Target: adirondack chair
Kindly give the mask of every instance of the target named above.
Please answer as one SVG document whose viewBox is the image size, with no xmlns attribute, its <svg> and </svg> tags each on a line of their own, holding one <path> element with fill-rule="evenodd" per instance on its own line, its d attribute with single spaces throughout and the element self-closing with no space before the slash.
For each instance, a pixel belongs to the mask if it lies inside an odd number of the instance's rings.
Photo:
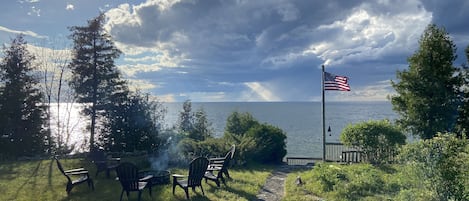
<svg viewBox="0 0 469 201">
<path fill-rule="evenodd" d="M 225 186 L 226 186 L 226 184 L 223 174 L 228 172 L 228 166 L 230 161 L 230 157 L 226 158 L 228 159 L 225 159 L 221 165 L 221 166 L 217 164 L 216 166 L 208 166 L 207 170 L 204 175 L 205 181 L 207 184 L 207 180 L 210 180 L 215 182 L 218 187 L 220 187 L 220 180 L 222 181 Z M 216 174 L 214 173 L 215 171 L 216 173 Z"/>
<path fill-rule="evenodd" d="M 211 170 L 212 172 L 215 170 L 220 170 L 227 178 L 231 178 L 228 171 L 230 164 L 230 163 L 234 156 L 236 150 L 236 146 L 234 145 L 232 145 L 230 150 L 228 151 L 224 157 L 213 158 L 209 158 L 209 166 L 208 170 Z"/>
<path fill-rule="evenodd" d="M 96 168 L 96 172 L 95 176 L 97 177 L 99 172 L 105 171 L 106 173 L 107 178 L 110 178 L 110 171 L 114 170 L 118 166 L 120 162 L 120 158 L 108 158 L 103 150 L 95 150 L 91 152 L 90 151 L 89 158 L 94 165 L 95 163 Z"/>
<path fill-rule="evenodd" d="M 209 162 L 207 158 L 203 157 L 198 157 L 190 162 L 189 169 L 189 173 L 187 177 L 183 175 L 175 174 L 172 175 L 173 179 L 173 193 L 174 195 L 176 185 L 177 186 L 179 186 L 184 189 L 186 196 L 187 200 L 189 197 L 188 188 L 191 187 L 195 193 L 195 189 L 197 186 L 201 186 L 200 187 L 204 196 L 204 191 L 202 186 L 202 182 L 201 182 L 204 176 L 204 174 L 207 169 Z"/>
<path fill-rule="evenodd" d="M 139 178 L 139 173 L 138 169 L 134 164 L 127 162 L 124 163 L 121 163 L 116 169 L 117 174 L 119 182 L 121 183 L 122 189 L 120 197 L 120 200 L 122 200 L 124 191 L 125 191 L 128 198 L 129 198 L 129 192 L 134 191 L 138 191 L 138 200 L 142 199 L 141 198 L 141 193 L 144 189 L 145 188 L 149 188 L 149 193 L 151 197 L 152 195 L 151 184 L 149 184 L 148 180 L 154 177 L 150 175 L 143 178 Z"/>
<path fill-rule="evenodd" d="M 89 176 L 89 173 L 87 169 L 81 168 L 68 170 L 64 170 L 60 162 L 57 157 L 53 157 L 56 161 L 58 168 L 63 175 L 67 178 L 67 182 L 66 189 L 67 194 L 71 194 L 70 193 L 73 187 L 82 183 L 87 182 L 89 187 L 91 187 L 93 191 L 94 189 L 94 184 L 92 180 Z"/>
</svg>

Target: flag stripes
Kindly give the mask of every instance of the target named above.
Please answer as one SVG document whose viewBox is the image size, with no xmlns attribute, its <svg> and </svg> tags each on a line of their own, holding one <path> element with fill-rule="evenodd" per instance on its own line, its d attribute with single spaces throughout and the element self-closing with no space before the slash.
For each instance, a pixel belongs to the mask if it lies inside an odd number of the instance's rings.
<svg viewBox="0 0 469 201">
<path fill-rule="evenodd" d="M 324 77 L 324 90 L 333 90 L 346 91 L 350 91 L 350 87 L 348 83 L 348 78 L 345 76 L 339 76 L 326 72 L 324 72 L 325 76 Z"/>
</svg>

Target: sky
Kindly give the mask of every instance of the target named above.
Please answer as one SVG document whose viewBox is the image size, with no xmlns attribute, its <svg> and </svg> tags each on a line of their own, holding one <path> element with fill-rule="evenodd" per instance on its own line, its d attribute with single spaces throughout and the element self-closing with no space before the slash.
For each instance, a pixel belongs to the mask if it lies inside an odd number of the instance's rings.
<svg viewBox="0 0 469 201">
<path fill-rule="evenodd" d="M 463 51 L 469 44 L 469 0 L 442 1 L 438 0 L 378 0 L 374 1 L 342 0 L 132 0 L 6 0 L 0 3 L 0 42 L 5 46 L 19 33 L 24 34 L 33 52 L 40 50 L 60 51 L 71 47 L 72 42 L 67 38 L 71 33 L 68 28 L 72 26 L 84 26 L 101 12 L 105 14 L 107 19 L 104 27 L 123 54 L 115 62 L 123 76 L 134 87 L 156 96 L 164 102 L 178 102 L 188 100 L 196 102 L 245 101 L 321 101 L 321 65 L 325 65 L 326 72 L 349 77 L 351 92 L 326 91 L 326 101 L 386 101 L 388 95 L 395 93 L 389 81 L 396 80 L 396 71 L 407 69 L 407 60 L 418 48 L 418 42 L 425 28 L 431 23 L 444 27 L 456 45 L 458 58 L 453 65 L 460 66 L 466 61 Z"/>
</svg>

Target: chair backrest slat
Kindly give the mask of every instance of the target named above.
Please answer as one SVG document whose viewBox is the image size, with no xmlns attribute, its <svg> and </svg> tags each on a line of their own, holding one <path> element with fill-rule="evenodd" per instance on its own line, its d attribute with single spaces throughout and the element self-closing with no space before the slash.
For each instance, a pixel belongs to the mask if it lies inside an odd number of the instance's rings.
<svg viewBox="0 0 469 201">
<path fill-rule="evenodd" d="M 139 184 L 138 169 L 135 165 L 131 163 L 125 162 L 126 163 L 121 163 L 116 169 L 117 175 L 121 184 L 124 189 L 130 191 L 134 191 L 139 189 Z"/>
<path fill-rule="evenodd" d="M 202 179 L 207 169 L 209 162 L 209 160 L 205 157 L 199 157 L 193 160 L 192 160 L 189 166 L 188 186 L 200 186 L 201 184 Z"/>
</svg>

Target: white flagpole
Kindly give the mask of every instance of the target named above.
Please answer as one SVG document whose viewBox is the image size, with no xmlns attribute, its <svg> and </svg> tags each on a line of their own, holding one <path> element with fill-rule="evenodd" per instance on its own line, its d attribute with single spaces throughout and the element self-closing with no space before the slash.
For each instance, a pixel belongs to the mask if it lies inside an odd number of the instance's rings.
<svg viewBox="0 0 469 201">
<path fill-rule="evenodd" d="M 321 83 L 322 91 L 322 144 L 323 152 L 322 159 L 324 163 L 326 160 L 326 142 L 325 125 L 325 91 L 324 87 L 325 73 L 325 68 L 323 64 L 322 67 L 322 85 Z"/>
</svg>

